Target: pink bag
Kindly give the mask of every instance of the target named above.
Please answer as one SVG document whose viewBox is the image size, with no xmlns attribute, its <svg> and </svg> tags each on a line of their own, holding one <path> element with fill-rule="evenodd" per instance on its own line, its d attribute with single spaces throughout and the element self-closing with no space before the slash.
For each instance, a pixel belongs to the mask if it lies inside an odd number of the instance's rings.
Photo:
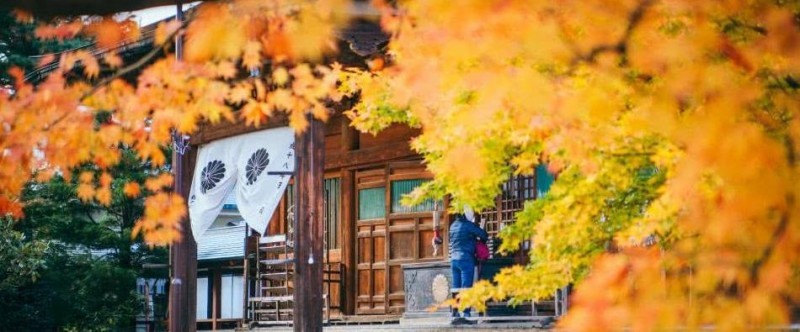
<svg viewBox="0 0 800 332">
<path fill-rule="evenodd" d="M 490 256 L 490 252 L 488 247 L 487 244 L 481 241 L 476 241 L 475 248 L 475 256 L 476 260 L 480 262 L 488 260 Z"/>
</svg>

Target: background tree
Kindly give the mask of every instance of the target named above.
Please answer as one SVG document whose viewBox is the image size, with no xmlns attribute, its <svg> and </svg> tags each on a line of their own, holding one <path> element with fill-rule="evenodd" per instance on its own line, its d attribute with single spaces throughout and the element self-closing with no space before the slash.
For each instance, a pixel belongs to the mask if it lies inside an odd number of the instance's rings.
<svg viewBox="0 0 800 332">
<path fill-rule="evenodd" d="M 121 162 L 111 170 L 116 176 L 110 185 L 112 194 L 111 203 L 107 206 L 81 200 L 78 196 L 79 179 L 67 181 L 57 176 L 45 183 L 29 183 L 23 195 L 25 206 L 25 218 L 7 227 L 2 234 L 18 234 L 19 250 L 8 253 L 11 263 L 26 258 L 36 261 L 9 265 L 19 274 L 28 271 L 36 277 L 28 277 L 0 290 L 0 309 L 5 313 L 0 320 L 0 326 L 19 328 L 24 327 L 28 330 L 69 330 L 92 331 L 133 329 L 135 317 L 143 309 L 142 300 L 136 293 L 136 278 L 142 276 L 144 263 L 166 263 L 166 251 L 162 248 L 151 249 L 140 237 L 131 237 L 133 226 L 143 212 L 145 198 L 150 194 L 145 188 L 138 194 L 132 184 L 144 187 L 148 176 L 169 170 L 140 163 L 133 152 L 125 151 Z M 37 256 L 20 250 L 33 250 L 36 246 L 44 247 L 35 251 Z M 95 166 L 85 165 L 82 170 L 87 171 Z"/>
<path fill-rule="evenodd" d="M 34 69 L 37 61 L 45 54 L 64 51 L 87 45 L 88 41 L 84 39 L 78 38 L 59 41 L 57 40 L 41 40 L 35 36 L 35 31 L 36 25 L 31 22 L 20 22 L 16 18 L 10 11 L 0 11 L 0 85 L 5 86 L 13 83 L 8 73 L 9 69 L 13 67 L 17 67 L 21 68 L 27 72 Z"/>
</svg>

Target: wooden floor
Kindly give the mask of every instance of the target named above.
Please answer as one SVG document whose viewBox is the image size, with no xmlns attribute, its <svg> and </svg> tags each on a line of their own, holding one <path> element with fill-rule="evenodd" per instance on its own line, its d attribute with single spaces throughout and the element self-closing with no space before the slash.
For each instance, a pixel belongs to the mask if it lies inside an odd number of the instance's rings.
<svg viewBox="0 0 800 332">
<path fill-rule="evenodd" d="M 479 324 L 462 326 L 451 326 L 448 324 L 422 324 L 418 325 L 404 324 L 364 325 L 336 326 L 326 326 L 323 331 L 346 331 L 350 332 L 367 331 L 401 332 L 416 331 L 423 331 L 430 332 L 445 331 L 449 332 L 460 331 L 478 332 L 489 331 L 547 331 L 543 329 L 536 329 L 532 323 L 483 323 Z M 265 327 L 255 328 L 248 331 L 261 332 L 288 332 L 294 330 L 290 327 L 279 327 Z"/>
<path fill-rule="evenodd" d="M 413 331 L 426 331 L 430 332 L 441 331 L 468 331 L 472 332 L 493 331 L 544 331 L 550 329 L 540 329 L 542 322 L 489 322 L 483 321 L 473 325 L 465 325 L 453 326 L 449 324 L 449 318 L 424 321 L 414 320 L 403 320 L 398 316 L 353 316 L 343 320 L 339 320 L 325 326 L 323 331 L 344 331 L 351 332 L 368 331 L 372 332 L 377 331 L 384 331 L 389 332 L 400 331 L 404 332 Z M 243 332 L 248 331 L 259 332 L 286 332 L 293 331 L 292 326 L 261 326 L 250 329 L 239 329 L 235 332 Z"/>
</svg>

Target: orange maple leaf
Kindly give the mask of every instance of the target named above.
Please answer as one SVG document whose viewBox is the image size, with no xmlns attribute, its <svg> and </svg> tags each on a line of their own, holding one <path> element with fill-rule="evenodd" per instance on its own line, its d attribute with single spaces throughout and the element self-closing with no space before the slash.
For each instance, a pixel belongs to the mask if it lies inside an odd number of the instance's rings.
<svg viewBox="0 0 800 332">
<path fill-rule="evenodd" d="M 252 125 L 257 127 L 266 120 L 268 116 L 271 112 L 271 110 L 267 104 L 262 102 L 250 101 L 242 108 L 241 113 L 241 118 L 244 119 L 247 125 Z"/>
<path fill-rule="evenodd" d="M 136 182 L 127 182 L 124 186 L 123 191 L 126 196 L 132 198 L 138 197 L 141 193 L 140 185 Z"/>
<path fill-rule="evenodd" d="M 89 184 L 83 183 L 77 186 L 77 194 L 79 198 L 83 201 L 88 201 L 92 199 L 95 195 L 95 190 L 93 186 Z"/>
<path fill-rule="evenodd" d="M 83 184 L 87 184 L 91 182 L 94 178 L 94 174 L 93 173 L 88 171 L 83 171 L 85 172 L 81 172 L 79 176 L 79 182 Z"/>
<path fill-rule="evenodd" d="M 113 179 L 111 175 L 109 173 L 105 172 L 103 172 L 100 177 L 99 182 L 101 186 L 105 187 L 109 187 L 111 184 Z"/>
<path fill-rule="evenodd" d="M 124 41 L 127 38 L 133 39 L 138 36 L 138 27 L 131 21 L 116 22 L 112 17 L 106 17 L 99 21 L 88 25 L 86 29 L 88 34 L 94 36 L 99 47 L 104 48 L 110 48 L 118 45 Z"/>
<path fill-rule="evenodd" d="M 104 186 L 102 187 L 101 187 L 96 191 L 95 196 L 96 201 L 105 206 L 107 206 L 111 204 L 112 200 L 112 195 L 110 187 Z"/>
<path fill-rule="evenodd" d="M 145 181 L 145 188 L 153 192 L 160 191 L 162 188 L 171 186 L 173 182 L 173 176 L 168 173 L 164 173 L 154 178 L 150 178 Z"/>
</svg>

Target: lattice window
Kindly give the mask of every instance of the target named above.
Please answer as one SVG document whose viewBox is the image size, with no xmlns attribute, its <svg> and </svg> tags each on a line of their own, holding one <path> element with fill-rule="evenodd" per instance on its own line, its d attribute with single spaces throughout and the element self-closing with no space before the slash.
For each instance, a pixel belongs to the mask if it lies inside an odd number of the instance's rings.
<svg viewBox="0 0 800 332">
<path fill-rule="evenodd" d="M 534 176 L 514 176 L 502 185 L 502 192 L 496 199 L 496 206 L 492 209 L 481 212 L 481 221 L 485 221 L 485 228 L 491 237 L 495 237 L 505 226 L 513 222 L 517 212 L 521 210 L 524 206 L 525 201 L 530 200 L 535 198 L 536 188 Z"/>
</svg>

